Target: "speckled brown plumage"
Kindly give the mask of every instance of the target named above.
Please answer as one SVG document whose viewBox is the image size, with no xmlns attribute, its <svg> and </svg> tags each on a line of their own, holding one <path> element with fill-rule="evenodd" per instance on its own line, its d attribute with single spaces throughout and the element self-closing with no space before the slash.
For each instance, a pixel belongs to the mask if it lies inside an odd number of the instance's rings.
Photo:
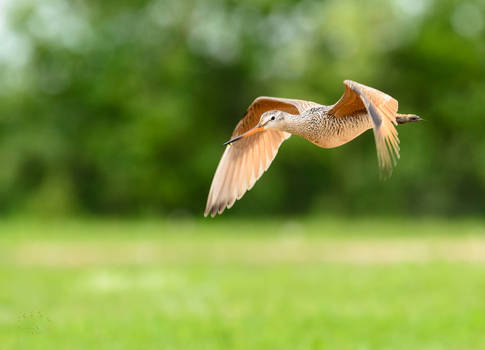
<svg viewBox="0 0 485 350">
<path fill-rule="evenodd" d="M 325 148 L 334 148 L 346 143 L 372 127 L 372 121 L 368 114 L 364 113 L 360 113 L 344 118 L 336 117 L 328 113 L 329 107 L 323 105 L 322 107 L 312 108 L 299 115 L 292 116 L 291 121 L 288 125 L 287 131 L 291 133 L 305 138 L 320 147 Z"/>
<path fill-rule="evenodd" d="M 374 133 L 379 165 L 384 174 L 390 174 L 392 167 L 399 157 L 399 141 L 395 127 L 399 123 L 422 120 L 414 115 L 397 114 L 398 104 L 395 99 L 380 91 L 346 79 L 344 96 L 331 107 L 309 101 L 270 97 L 259 97 L 251 104 L 246 113 L 236 127 L 216 170 L 211 186 L 204 215 L 214 216 L 223 212 L 224 208 L 229 208 L 251 188 L 269 166 L 274 158 L 282 142 L 293 134 L 300 136 L 323 148 L 337 147 L 350 141 L 372 127 Z"/>
</svg>

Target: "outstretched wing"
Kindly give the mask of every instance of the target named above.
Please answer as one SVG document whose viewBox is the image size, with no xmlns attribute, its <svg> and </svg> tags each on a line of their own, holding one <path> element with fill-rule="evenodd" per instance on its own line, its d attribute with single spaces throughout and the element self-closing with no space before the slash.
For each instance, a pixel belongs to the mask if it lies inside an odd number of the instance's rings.
<svg viewBox="0 0 485 350">
<path fill-rule="evenodd" d="M 226 147 L 215 173 L 210 189 L 204 214 L 214 216 L 223 212 L 225 208 L 229 208 L 248 191 L 268 168 L 275 157 L 279 147 L 284 140 L 292 134 L 275 130 L 265 130 L 265 131 L 252 135 L 231 144 Z M 262 114 L 270 110 L 279 110 L 293 114 L 299 114 L 309 108 L 320 105 L 312 102 L 299 100 L 269 97 L 258 97 L 250 106 L 244 116 L 239 122 L 234 130 L 232 137 L 238 136 L 256 126 Z"/>
<path fill-rule="evenodd" d="M 396 115 L 398 108 L 398 102 L 390 96 L 380 91 L 358 83 L 348 80 L 344 80 L 345 90 L 344 94 L 336 104 L 331 107 L 329 113 L 337 117 L 346 117 L 367 111 L 372 120 L 379 165 L 383 172 L 384 176 L 388 176 L 392 171 L 392 166 L 395 165 L 399 156 L 399 140 L 397 131 L 395 127 L 396 123 Z"/>
</svg>

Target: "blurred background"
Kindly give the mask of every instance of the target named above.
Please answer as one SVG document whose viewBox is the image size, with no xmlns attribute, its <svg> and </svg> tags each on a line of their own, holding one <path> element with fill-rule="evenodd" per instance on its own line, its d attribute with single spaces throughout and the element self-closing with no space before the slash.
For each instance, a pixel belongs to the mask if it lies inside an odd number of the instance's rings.
<svg viewBox="0 0 485 350">
<path fill-rule="evenodd" d="M 420 114 L 427 122 L 400 126 L 401 159 L 390 181 L 379 182 L 374 140 L 371 132 L 338 149 L 322 150 L 296 137 L 284 143 L 274 164 L 256 185 L 227 215 L 240 216 L 301 214 L 474 215 L 485 213 L 485 9 L 483 1 L 424 0 L 314 1 L 272 1 L 166 0 L 114 1 L 2 1 L 0 11 L 0 169 L 0 207 L 2 214 L 31 213 L 46 215 L 104 214 L 115 215 L 201 216 L 211 180 L 226 141 L 249 105 L 259 94 L 312 100 L 331 105 L 343 94 L 343 79 L 352 79 L 379 89 L 400 100 L 400 112 Z"/>
<path fill-rule="evenodd" d="M 485 2 L 481 0 L 115 0 L 0 0 L 0 241 L 0 348 L 5 349 L 329 349 L 432 350 L 485 349 Z M 425 122 L 398 126 L 402 156 L 390 180 L 380 182 L 372 131 L 337 149 L 323 150 L 296 136 L 284 142 L 273 165 L 244 198 L 217 220 L 202 217 L 212 176 L 231 132 L 252 101 L 260 95 L 305 99 L 331 105 L 343 95 L 345 78 L 388 92 L 400 102 L 400 112 L 419 114 Z"/>
</svg>

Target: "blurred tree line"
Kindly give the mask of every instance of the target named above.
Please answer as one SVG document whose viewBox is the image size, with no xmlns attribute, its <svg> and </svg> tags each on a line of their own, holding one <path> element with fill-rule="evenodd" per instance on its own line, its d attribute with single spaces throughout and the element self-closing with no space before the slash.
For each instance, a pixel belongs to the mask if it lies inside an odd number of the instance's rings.
<svg viewBox="0 0 485 350">
<path fill-rule="evenodd" d="M 400 112 L 420 114 L 427 122 L 400 126 L 401 158 L 391 180 L 379 182 L 374 139 L 370 131 L 343 147 L 325 151 L 295 136 L 283 144 L 274 164 L 256 185 L 227 215 L 304 213 L 375 214 L 480 214 L 485 212 L 485 2 L 478 0 L 368 0 L 243 1 L 201 0 L 120 0 L 116 1 L 12 0 L 1 5 L 0 44 L 0 203 L 1 213 L 32 212 L 50 214 L 110 214 L 201 215 L 212 176 L 231 131 L 255 96 L 264 95 L 307 99 L 331 105 L 343 94 L 343 79 L 352 79 L 384 91 L 400 100 Z"/>
</svg>

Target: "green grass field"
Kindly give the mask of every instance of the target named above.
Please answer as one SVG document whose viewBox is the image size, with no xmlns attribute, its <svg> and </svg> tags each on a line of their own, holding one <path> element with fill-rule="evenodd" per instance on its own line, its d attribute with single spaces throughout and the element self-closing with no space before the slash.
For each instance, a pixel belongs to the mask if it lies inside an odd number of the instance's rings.
<svg viewBox="0 0 485 350">
<path fill-rule="evenodd" d="M 321 219 L 256 221 L 251 223 L 224 219 L 187 221 L 23 221 L 19 219 L 0 223 L 0 349 L 314 349 L 434 349 L 485 349 L 485 221 L 475 220 L 446 221 L 434 220 Z"/>
</svg>

